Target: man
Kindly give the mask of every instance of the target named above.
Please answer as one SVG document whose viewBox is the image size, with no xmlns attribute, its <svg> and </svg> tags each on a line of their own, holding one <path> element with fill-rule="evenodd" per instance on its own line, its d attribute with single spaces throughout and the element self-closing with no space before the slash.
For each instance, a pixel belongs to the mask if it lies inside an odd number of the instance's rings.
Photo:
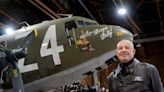
<svg viewBox="0 0 164 92">
<path fill-rule="evenodd" d="M 158 72 L 155 66 L 152 65 L 147 63 L 142 63 L 135 58 L 134 59 L 135 51 L 134 46 L 132 42 L 124 39 L 119 42 L 118 42 L 116 51 L 118 60 L 120 62 L 115 70 L 113 70 L 109 76 L 108 80 L 109 86 L 109 92 L 164 92 L 161 80 Z"/>
</svg>

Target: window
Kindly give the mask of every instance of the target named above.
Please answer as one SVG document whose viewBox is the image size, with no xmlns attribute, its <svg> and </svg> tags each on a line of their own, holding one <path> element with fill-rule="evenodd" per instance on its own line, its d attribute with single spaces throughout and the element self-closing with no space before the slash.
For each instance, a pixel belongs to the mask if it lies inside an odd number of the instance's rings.
<svg viewBox="0 0 164 92">
<path fill-rule="evenodd" d="M 97 25 L 97 23 L 89 22 L 85 22 L 86 25 Z"/>
<path fill-rule="evenodd" d="M 82 21 L 78 20 L 77 22 L 78 22 L 79 27 L 84 26 L 86 24 Z"/>
<path fill-rule="evenodd" d="M 70 22 L 66 22 L 65 25 L 65 29 L 68 29 L 69 30 L 73 28 L 77 28 L 77 24 L 76 26 L 75 21 L 68 21 Z"/>
</svg>

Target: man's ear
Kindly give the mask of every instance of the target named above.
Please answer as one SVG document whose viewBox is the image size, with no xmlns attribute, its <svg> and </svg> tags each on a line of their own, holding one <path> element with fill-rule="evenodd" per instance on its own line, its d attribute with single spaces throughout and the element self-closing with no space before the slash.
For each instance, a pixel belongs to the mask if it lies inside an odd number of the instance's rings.
<svg viewBox="0 0 164 92">
<path fill-rule="evenodd" d="M 133 50 L 134 56 L 136 52 L 136 51 L 134 48 Z"/>
</svg>

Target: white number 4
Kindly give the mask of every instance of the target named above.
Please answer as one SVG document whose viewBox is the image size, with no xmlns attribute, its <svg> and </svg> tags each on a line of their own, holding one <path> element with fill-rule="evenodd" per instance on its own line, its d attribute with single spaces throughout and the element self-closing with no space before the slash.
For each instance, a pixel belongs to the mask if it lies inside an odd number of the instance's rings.
<svg viewBox="0 0 164 92">
<path fill-rule="evenodd" d="M 41 57 L 45 57 L 46 56 L 52 55 L 53 61 L 54 61 L 54 65 L 58 65 L 61 64 L 61 61 L 59 56 L 59 52 L 63 52 L 64 50 L 63 45 L 59 46 L 57 46 L 57 42 L 56 31 L 56 27 L 57 26 L 53 25 L 49 27 L 46 33 L 42 43 L 41 46 L 40 53 Z M 18 66 L 22 74 L 23 73 L 32 71 L 40 69 L 38 67 L 38 64 L 36 63 L 31 64 L 27 65 L 24 65 L 25 59 L 26 58 L 20 59 L 18 62 Z M 28 32 L 28 33 L 16 35 L 16 39 L 15 37 L 16 40 L 27 36 L 29 33 L 32 33 L 30 32 Z M 48 45 L 50 42 L 51 48 L 48 48 Z"/>
<path fill-rule="evenodd" d="M 42 43 L 41 46 L 40 53 L 41 57 L 43 57 L 47 56 L 52 55 L 53 60 L 55 65 L 60 65 L 61 63 L 61 62 L 60 58 L 59 53 L 64 51 L 63 45 L 57 46 L 57 42 L 56 29 L 56 25 L 51 25 L 48 29 L 46 33 Z M 49 42 L 51 47 L 49 48 L 48 49 Z"/>
</svg>

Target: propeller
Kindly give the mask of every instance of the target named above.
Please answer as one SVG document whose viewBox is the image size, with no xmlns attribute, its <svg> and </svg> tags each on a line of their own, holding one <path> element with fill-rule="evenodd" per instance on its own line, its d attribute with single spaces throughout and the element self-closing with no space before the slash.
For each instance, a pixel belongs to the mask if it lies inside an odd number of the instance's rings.
<svg viewBox="0 0 164 92">
<path fill-rule="evenodd" d="M 1 77 L 2 79 L 4 69 L 7 67 L 11 69 L 12 71 L 12 78 L 13 92 L 24 92 L 23 81 L 22 77 L 17 64 L 19 59 L 24 58 L 26 56 L 27 52 L 27 47 L 34 38 L 37 37 L 38 33 L 37 35 L 37 30 L 35 29 L 25 37 L 20 43 L 17 48 L 18 49 L 11 50 L 2 46 L 1 44 L 0 47 L 0 67 Z M 10 65 L 9 67 L 7 66 Z"/>
</svg>

